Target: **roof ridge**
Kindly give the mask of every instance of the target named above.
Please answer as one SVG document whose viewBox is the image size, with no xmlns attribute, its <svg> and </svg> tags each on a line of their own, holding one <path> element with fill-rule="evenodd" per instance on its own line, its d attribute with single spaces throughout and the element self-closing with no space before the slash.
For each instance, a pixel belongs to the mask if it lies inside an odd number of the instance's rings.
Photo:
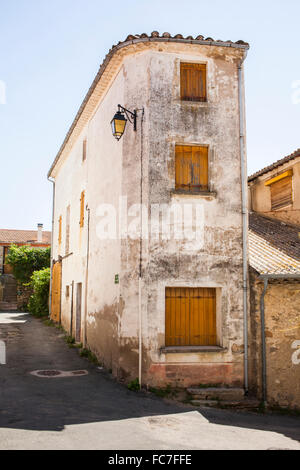
<svg viewBox="0 0 300 470">
<path fill-rule="evenodd" d="M 291 154 L 283 158 L 278 160 L 271 164 L 254 173 L 250 176 L 248 178 L 248 182 L 249 182 L 266 173 L 291 160 L 300 156 L 300 148 L 296 150 Z"/>
</svg>

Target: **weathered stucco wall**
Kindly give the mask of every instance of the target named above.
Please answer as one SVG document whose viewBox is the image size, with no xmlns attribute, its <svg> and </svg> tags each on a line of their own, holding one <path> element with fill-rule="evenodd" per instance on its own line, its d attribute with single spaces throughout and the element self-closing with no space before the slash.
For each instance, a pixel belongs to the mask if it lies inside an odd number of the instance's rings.
<svg viewBox="0 0 300 470">
<path fill-rule="evenodd" d="M 142 178 L 143 202 L 150 217 L 152 204 L 189 203 L 202 206 L 204 243 L 196 242 L 143 240 L 142 249 L 142 296 L 143 384 L 163 386 L 169 383 L 182 386 L 210 383 L 243 385 L 242 232 L 240 162 L 239 145 L 238 66 L 244 50 L 197 45 L 155 42 L 130 48 L 124 56 L 121 68 L 117 70 L 108 90 L 67 158 L 59 164 L 56 170 L 56 192 L 54 238 L 54 258 L 64 255 L 66 208 L 71 206 L 71 227 L 70 256 L 62 260 L 62 321 L 66 329 L 70 327 L 71 297 L 65 297 L 65 286 L 83 282 L 82 338 L 99 358 L 115 375 L 128 381 L 138 376 L 138 334 L 139 328 L 138 305 L 139 255 L 140 241 L 128 238 L 107 240 L 99 239 L 99 222 L 104 219 L 101 204 L 109 204 L 115 208 L 118 220 L 120 196 L 127 197 L 127 208 L 140 203 L 141 157 L 143 161 Z M 216 287 L 217 293 L 218 340 L 223 349 L 220 353 L 194 353 L 164 354 L 159 351 L 165 344 L 165 288 L 174 286 L 186 287 Z M 209 180 L 211 195 L 207 197 L 178 195 L 173 193 L 175 185 L 175 144 L 206 144 L 209 148 Z M 179 101 L 180 61 L 206 62 L 208 71 L 208 103 L 189 103 Z M 109 123 L 115 112 L 118 103 L 132 110 L 144 108 L 144 120 L 141 124 L 142 112 L 138 112 L 138 129 L 136 134 L 129 123 L 120 143 L 112 137 Z M 86 190 L 86 202 L 90 210 L 89 261 L 85 330 L 85 291 L 87 248 L 87 210 L 84 229 L 79 228 L 80 192 Z M 58 217 L 63 216 L 63 244 L 58 248 Z M 82 139 L 87 136 L 87 161 L 82 163 Z M 73 294 L 73 319 L 75 314 L 77 296 Z M 137 215 L 132 212 L 128 217 L 129 224 Z M 115 284 L 115 274 L 119 274 L 120 284 Z"/>
<path fill-rule="evenodd" d="M 249 184 L 250 202 L 250 209 L 252 210 L 283 221 L 296 224 L 300 224 L 300 159 L 298 158 L 279 167 L 255 179 Z M 271 191 L 269 186 L 265 186 L 265 182 L 285 171 L 291 169 L 293 170 L 293 179 L 292 190 L 293 204 L 281 209 L 274 211 L 271 210 Z"/>
<path fill-rule="evenodd" d="M 272 280 L 269 284 L 265 298 L 265 320 L 266 342 L 267 380 L 267 401 L 269 405 L 274 406 L 296 408 L 300 409 L 300 282 L 295 280 L 278 281 Z M 260 300 L 263 289 L 263 283 L 252 270 L 250 279 L 251 285 L 250 336 L 250 371 L 249 375 L 251 390 L 261 397 L 262 393 L 262 368 L 260 314 Z"/>
</svg>

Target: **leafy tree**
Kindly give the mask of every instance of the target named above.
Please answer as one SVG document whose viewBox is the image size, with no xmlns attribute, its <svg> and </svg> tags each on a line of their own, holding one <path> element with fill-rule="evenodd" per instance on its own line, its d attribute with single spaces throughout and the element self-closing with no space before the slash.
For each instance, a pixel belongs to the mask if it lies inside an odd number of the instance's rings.
<svg viewBox="0 0 300 470">
<path fill-rule="evenodd" d="M 31 285 L 33 289 L 33 293 L 29 299 L 28 308 L 29 312 L 36 316 L 47 316 L 49 312 L 48 305 L 49 296 L 50 274 L 50 268 L 46 268 L 34 272 L 31 277 Z"/>
<path fill-rule="evenodd" d="M 19 283 L 24 284 L 31 282 L 31 278 L 34 272 L 35 271 L 39 271 L 50 266 L 50 248 L 43 249 L 25 245 L 19 247 L 15 245 L 11 245 L 6 260 L 7 263 L 12 266 L 14 275 Z"/>
</svg>

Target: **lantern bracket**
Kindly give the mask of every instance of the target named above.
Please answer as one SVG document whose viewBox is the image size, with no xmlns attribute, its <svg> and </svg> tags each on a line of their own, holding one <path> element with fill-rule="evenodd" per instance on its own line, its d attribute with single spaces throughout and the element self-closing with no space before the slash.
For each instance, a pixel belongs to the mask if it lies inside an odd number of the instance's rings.
<svg viewBox="0 0 300 470">
<path fill-rule="evenodd" d="M 118 104 L 118 111 L 125 113 L 126 116 L 128 120 L 132 125 L 133 123 L 134 131 L 138 130 L 137 129 L 137 124 L 136 126 L 137 120 L 137 110 L 134 110 L 134 112 L 131 111 Z"/>
</svg>

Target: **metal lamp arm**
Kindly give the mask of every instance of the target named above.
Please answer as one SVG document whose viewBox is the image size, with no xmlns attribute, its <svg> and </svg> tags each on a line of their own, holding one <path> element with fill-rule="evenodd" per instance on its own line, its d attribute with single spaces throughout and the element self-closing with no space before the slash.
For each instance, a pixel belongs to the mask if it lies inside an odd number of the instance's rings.
<svg viewBox="0 0 300 470">
<path fill-rule="evenodd" d="M 118 107 L 119 111 L 123 111 L 128 119 L 130 123 L 132 123 L 134 127 L 134 131 L 136 131 L 137 112 L 135 109 L 134 112 L 132 112 L 129 110 L 125 108 L 119 104 L 118 103 Z"/>
</svg>

